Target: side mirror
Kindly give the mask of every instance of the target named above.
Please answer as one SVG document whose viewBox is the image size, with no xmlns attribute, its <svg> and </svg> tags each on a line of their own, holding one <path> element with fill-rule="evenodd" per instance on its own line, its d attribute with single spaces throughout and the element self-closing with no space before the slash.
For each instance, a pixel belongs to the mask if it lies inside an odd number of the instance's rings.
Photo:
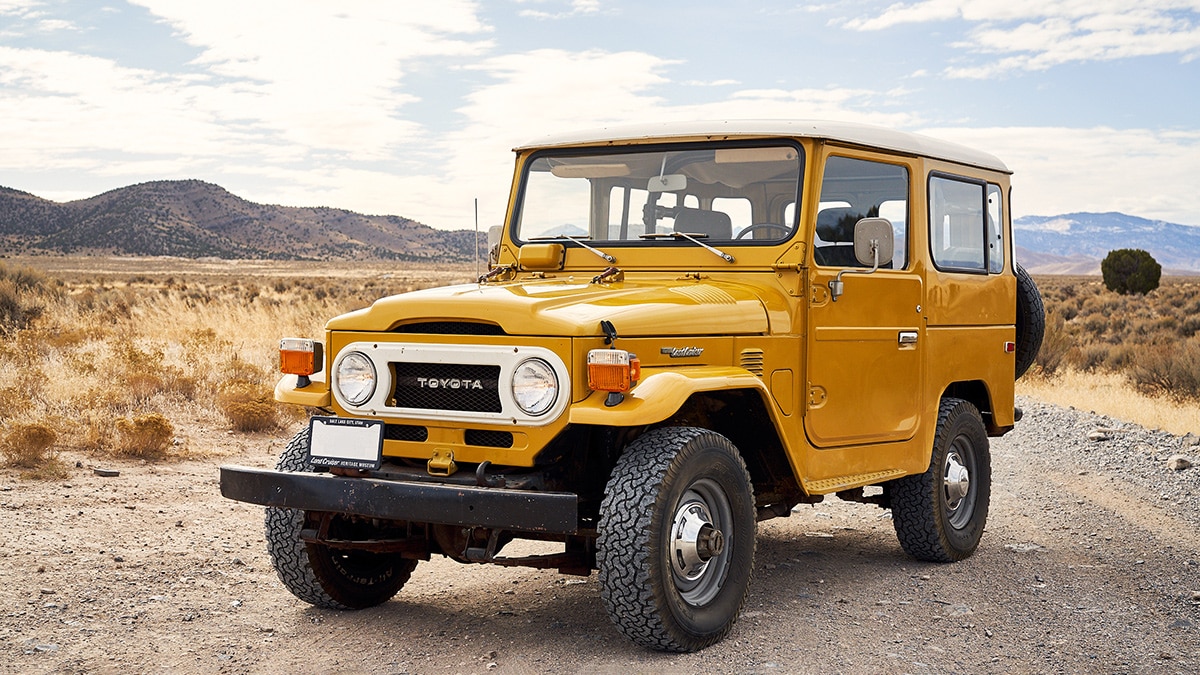
<svg viewBox="0 0 1200 675">
<path fill-rule="evenodd" d="M 841 278 L 846 274 L 871 274 L 878 270 L 880 266 L 890 264 L 894 255 L 894 231 L 891 223 L 888 219 L 874 217 L 861 219 L 855 224 L 853 238 L 855 257 L 859 264 L 872 266 L 869 270 L 846 269 L 839 272 L 835 278 L 829 282 L 832 299 L 835 303 L 844 292 L 844 283 Z"/>
<path fill-rule="evenodd" d="M 854 230 L 854 246 L 855 256 L 859 264 L 871 266 L 875 268 L 887 265 L 891 262 L 894 255 L 894 231 L 890 221 L 883 218 L 874 217 L 861 219 L 856 224 Z"/>
<path fill-rule="evenodd" d="M 499 250 L 503 229 L 502 225 L 494 225 L 489 228 L 487 234 L 488 258 L 489 269 L 498 262 L 499 256 Z"/>
</svg>

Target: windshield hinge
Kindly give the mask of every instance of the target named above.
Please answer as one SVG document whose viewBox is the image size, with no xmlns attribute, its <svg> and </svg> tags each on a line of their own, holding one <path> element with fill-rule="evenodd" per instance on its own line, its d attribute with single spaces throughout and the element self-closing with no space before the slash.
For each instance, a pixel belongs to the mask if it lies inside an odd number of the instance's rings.
<svg viewBox="0 0 1200 675">
<path fill-rule="evenodd" d="M 507 265 L 496 267 L 478 278 L 478 283 L 482 284 L 492 281 L 502 282 L 514 279 L 516 275 L 516 270 L 514 266 Z"/>
<path fill-rule="evenodd" d="M 592 279 L 591 283 L 595 284 L 613 282 L 619 282 L 624 280 L 624 272 L 617 267 L 613 266 L 607 268 Z"/>
</svg>

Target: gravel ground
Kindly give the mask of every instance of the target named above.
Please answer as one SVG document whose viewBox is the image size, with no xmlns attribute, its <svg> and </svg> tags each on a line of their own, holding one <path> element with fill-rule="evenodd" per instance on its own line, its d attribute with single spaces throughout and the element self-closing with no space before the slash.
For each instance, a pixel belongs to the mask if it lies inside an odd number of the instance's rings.
<svg viewBox="0 0 1200 675">
<path fill-rule="evenodd" d="M 975 557 L 952 565 L 920 564 L 902 554 L 886 511 L 834 499 L 760 525 L 754 576 L 744 614 L 727 640 L 695 655 L 649 653 L 628 643 L 611 627 L 599 600 L 596 577 L 569 577 L 546 571 L 464 566 L 443 559 L 421 564 L 398 597 L 380 607 L 349 614 L 315 609 L 292 598 L 276 580 L 263 546 L 261 508 L 225 501 L 218 495 L 216 466 L 225 462 L 270 467 L 289 434 L 236 437 L 195 429 L 188 443 L 207 457 L 171 464 L 105 463 L 121 476 L 104 478 L 92 473 L 88 457 L 67 481 L 30 484 L 6 470 L 0 480 L 0 669 L 4 672 L 571 672 L 1200 673 L 1200 468 L 1176 470 L 1167 465 L 1176 454 L 1200 463 L 1195 437 L 1180 438 L 1091 414 L 1021 400 L 1026 416 L 1013 433 L 992 443 L 994 491 L 988 529 Z"/>
</svg>

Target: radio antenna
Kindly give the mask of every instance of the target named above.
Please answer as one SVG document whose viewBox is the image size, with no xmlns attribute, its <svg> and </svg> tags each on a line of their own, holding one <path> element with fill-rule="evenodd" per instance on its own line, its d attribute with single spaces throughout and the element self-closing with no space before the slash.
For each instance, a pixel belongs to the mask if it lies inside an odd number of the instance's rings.
<svg viewBox="0 0 1200 675">
<path fill-rule="evenodd" d="M 474 198 L 474 212 L 475 230 L 474 245 L 476 276 L 478 277 L 480 273 L 479 264 L 479 237 L 478 202 L 478 198 Z"/>
</svg>

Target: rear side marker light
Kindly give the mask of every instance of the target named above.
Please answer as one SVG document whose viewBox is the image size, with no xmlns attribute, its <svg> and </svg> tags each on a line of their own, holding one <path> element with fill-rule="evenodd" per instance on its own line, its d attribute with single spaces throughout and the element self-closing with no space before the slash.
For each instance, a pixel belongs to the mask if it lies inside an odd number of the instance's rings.
<svg viewBox="0 0 1200 675">
<path fill-rule="evenodd" d="M 1004 344 L 1004 349 L 1006 353 L 1015 353 L 1016 349 L 1016 343 L 1011 341 Z"/>
<path fill-rule="evenodd" d="M 300 378 L 296 386 L 304 387 L 309 384 L 309 376 L 323 369 L 323 346 L 321 342 L 309 339 L 293 338 L 285 338 L 280 341 L 280 368 L 283 373 L 296 375 Z"/>
</svg>

